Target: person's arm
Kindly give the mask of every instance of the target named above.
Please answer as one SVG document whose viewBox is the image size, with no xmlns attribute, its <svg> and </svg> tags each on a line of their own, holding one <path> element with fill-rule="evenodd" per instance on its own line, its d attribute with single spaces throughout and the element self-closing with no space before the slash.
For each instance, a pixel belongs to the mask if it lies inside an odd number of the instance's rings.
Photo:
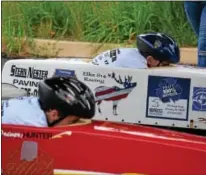
<svg viewBox="0 0 206 175">
<path fill-rule="evenodd" d="M 2 114 L 2 124 L 10 124 L 19 125 L 30 126 L 43 127 L 47 127 L 47 124 L 46 117 L 43 111 L 42 111 L 37 103 L 37 98 L 35 97 L 19 97 L 18 99 L 14 98 L 9 100 L 4 101 L 4 102 L 2 105 L 3 108 L 1 112 Z"/>
<path fill-rule="evenodd" d="M 11 107 L 10 103 L 9 105 L 10 100 L 3 100 L 1 104 L 2 109 L 1 107 L 2 124 L 15 124 L 17 123 L 16 119 L 16 115 L 15 115 L 13 107 Z"/>
</svg>

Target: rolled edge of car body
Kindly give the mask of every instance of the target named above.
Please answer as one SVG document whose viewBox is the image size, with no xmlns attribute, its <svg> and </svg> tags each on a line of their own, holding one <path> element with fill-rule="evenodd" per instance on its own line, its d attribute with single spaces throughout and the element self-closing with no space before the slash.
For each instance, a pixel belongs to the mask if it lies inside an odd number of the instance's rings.
<svg viewBox="0 0 206 175">
<path fill-rule="evenodd" d="M 86 175 L 84 174 L 89 175 L 98 175 L 96 174 L 101 175 L 143 175 L 145 174 L 133 173 L 124 173 L 118 174 L 110 173 L 94 172 L 84 171 L 68 170 L 54 169 L 54 175 Z"/>
<path fill-rule="evenodd" d="M 16 87 L 13 85 L 5 83 L 3 83 L 1 84 L 2 88 L 2 100 L 7 100 L 11 98 L 14 98 L 22 96 L 27 96 L 27 92 L 25 91 L 26 90 L 20 89 L 17 87 Z"/>
</svg>

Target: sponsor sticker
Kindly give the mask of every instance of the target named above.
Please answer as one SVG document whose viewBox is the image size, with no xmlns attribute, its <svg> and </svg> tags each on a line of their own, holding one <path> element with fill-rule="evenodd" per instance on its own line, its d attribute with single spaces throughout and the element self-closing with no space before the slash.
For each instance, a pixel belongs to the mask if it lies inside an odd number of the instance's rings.
<svg viewBox="0 0 206 175">
<path fill-rule="evenodd" d="M 12 65 L 11 67 L 10 76 L 15 77 L 24 78 L 28 78 L 38 80 L 42 80 L 47 78 L 48 76 L 48 71 L 46 70 L 35 69 L 34 67 L 30 67 L 26 68 L 19 67 L 15 65 Z"/>
<path fill-rule="evenodd" d="M 91 71 L 84 71 L 86 72 L 82 72 L 84 73 L 82 74 L 84 78 L 84 82 L 89 82 L 96 83 L 105 84 L 105 81 L 107 77 L 107 75 L 100 73 L 94 73 Z"/>
<path fill-rule="evenodd" d="M 12 83 L 13 85 L 26 91 L 28 96 L 38 96 L 38 85 L 40 80 L 44 80 L 44 79 L 48 78 L 48 70 L 37 69 L 34 67 L 29 67 L 23 68 L 19 66 L 15 65 L 12 65 L 10 71 L 10 76 L 13 78 Z"/>
<path fill-rule="evenodd" d="M 18 138 L 36 139 L 50 139 L 54 136 L 53 135 L 52 133 L 36 132 L 17 132 L 7 131 L 1 130 L 1 134 L 3 137 Z"/>
<path fill-rule="evenodd" d="M 100 106 L 102 102 L 103 101 L 108 102 L 112 102 L 113 115 L 118 115 L 117 110 L 119 101 L 126 99 L 137 85 L 137 82 L 133 81 L 132 78 L 134 77 L 130 76 L 126 76 L 122 77 L 119 75 L 118 77 L 114 72 L 110 74 L 108 74 L 108 78 L 113 79 L 113 80 L 116 85 L 110 86 L 104 85 L 99 86 L 94 89 L 95 101 L 97 105 L 99 114 L 102 114 L 101 108 Z"/>
<path fill-rule="evenodd" d="M 206 111 L 206 88 L 198 87 L 194 87 L 193 89 L 192 104 L 192 110 L 195 111 Z"/>
<path fill-rule="evenodd" d="M 69 77 L 67 76 L 72 77 L 76 77 L 75 72 L 74 70 L 62 69 L 56 69 L 53 75 L 53 77 L 59 76 L 62 77 Z"/>
<path fill-rule="evenodd" d="M 191 80 L 186 78 L 175 78 L 171 77 L 155 76 L 149 76 L 148 82 L 147 103 L 146 117 L 151 118 L 169 119 L 174 120 L 188 120 L 188 112 L 189 104 L 190 88 Z"/>
<path fill-rule="evenodd" d="M 23 138 L 24 136 L 22 133 L 16 132 L 7 131 L 7 132 L 3 130 L 1 130 L 1 134 L 3 137 L 16 138 Z"/>
</svg>

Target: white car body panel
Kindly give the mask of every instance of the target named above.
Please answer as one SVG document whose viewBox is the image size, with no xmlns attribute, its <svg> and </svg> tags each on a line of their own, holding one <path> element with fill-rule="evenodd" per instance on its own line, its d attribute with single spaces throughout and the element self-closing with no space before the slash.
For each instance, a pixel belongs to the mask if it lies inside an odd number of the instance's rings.
<svg viewBox="0 0 206 175">
<path fill-rule="evenodd" d="M 97 104 L 96 114 L 94 119 L 135 123 L 164 126 L 172 126 L 184 128 L 190 128 L 206 129 L 206 69 L 202 69 L 189 66 L 179 66 L 159 68 L 149 69 L 110 68 L 105 66 L 98 66 L 87 64 L 83 61 L 69 61 L 65 59 L 49 59 L 45 60 L 25 59 L 21 59 L 17 60 L 10 60 L 5 63 L 2 74 L 2 83 L 12 84 L 17 87 L 25 89 L 29 92 L 30 95 L 38 95 L 38 82 L 46 78 L 52 77 L 56 74 L 63 76 L 69 75 L 74 76 L 88 85 L 94 93 L 97 101 L 102 100 L 100 106 L 101 114 Z M 120 83 L 120 77 L 123 83 Z"/>
</svg>

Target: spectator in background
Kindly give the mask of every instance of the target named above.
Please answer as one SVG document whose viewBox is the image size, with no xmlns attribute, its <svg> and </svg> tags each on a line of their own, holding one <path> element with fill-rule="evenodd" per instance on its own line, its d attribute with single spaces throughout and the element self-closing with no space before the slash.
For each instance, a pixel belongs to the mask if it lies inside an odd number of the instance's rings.
<svg viewBox="0 0 206 175">
<path fill-rule="evenodd" d="M 198 66 L 202 67 L 206 67 L 206 1 L 185 1 L 184 4 L 185 11 L 188 19 L 194 31 L 198 38 Z"/>
</svg>

